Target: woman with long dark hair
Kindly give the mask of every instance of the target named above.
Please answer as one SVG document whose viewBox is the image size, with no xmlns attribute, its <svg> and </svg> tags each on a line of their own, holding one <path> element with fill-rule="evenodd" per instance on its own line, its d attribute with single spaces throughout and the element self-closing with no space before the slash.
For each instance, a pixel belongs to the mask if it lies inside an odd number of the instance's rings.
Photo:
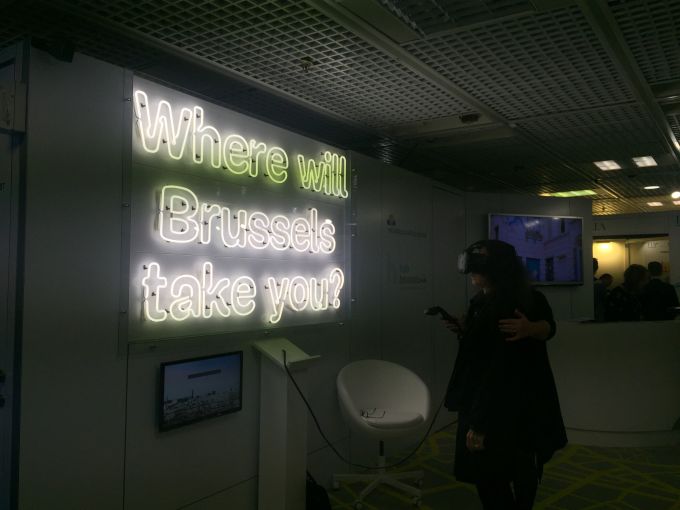
<svg viewBox="0 0 680 510">
<path fill-rule="evenodd" d="M 446 408 L 459 413 L 454 472 L 458 480 L 475 484 L 485 510 L 506 509 L 531 509 L 544 465 L 556 451 L 566 445 L 567 440 L 545 342 L 555 334 L 555 323 L 551 309 L 544 295 L 530 287 L 525 271 L 512 246 L 501 241 L 479 241 L 471 246 L 459 258 L 459 270 L 471 274 L 472 282 L 481 289 L 471 301 L 466 317 L 458 330 L 460 340 L 458 354 L 447 393 Z"/>
</svg>

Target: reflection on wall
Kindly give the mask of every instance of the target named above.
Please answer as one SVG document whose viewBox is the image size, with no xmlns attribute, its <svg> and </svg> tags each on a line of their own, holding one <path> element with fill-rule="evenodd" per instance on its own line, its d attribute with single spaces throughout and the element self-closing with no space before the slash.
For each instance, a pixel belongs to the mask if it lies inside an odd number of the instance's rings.
<svg viewBox="0 0 680 510">
<path fill-rule="evenodd" d="M 624 240 L 619 240 L 615 241 L 597 241 L 593 243 L 593 257 L 598 259 L 599 267 L 596 277 L 608 273 L 612 275 L 614 279 L 612 288 L 623 283 L 623 274 L 627 266 L 627 254 Z"/>
<path fill-rule="evenodd" d="M 669 241 L 666 237 L 665 239 L 639 240 L 629 240 L 628 247 L 629 259 L 631 264 L 639 264 L 646 267 L 649 262 L 656 261 L 661 262 L 663 269 L 662 279 L 668 280 L 670 269 L 670 258 Z"/>
</svg>

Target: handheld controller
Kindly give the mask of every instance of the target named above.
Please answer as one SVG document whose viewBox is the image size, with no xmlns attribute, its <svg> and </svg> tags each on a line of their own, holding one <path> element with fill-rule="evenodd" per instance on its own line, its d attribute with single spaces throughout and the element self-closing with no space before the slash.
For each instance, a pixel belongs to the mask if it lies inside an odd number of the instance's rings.
<svg viewBox="0 0 680 510">
<path fill-rule="evenodd" d="M 430 316 L 439 314 L 444 320 L 448 321 L 457 325 L 459 324 L 458 320 L 441 307 L 439 306 L 435 306 L 428 308 L 424 311 L 425 315 L 430 315 Z"/>
</svg>

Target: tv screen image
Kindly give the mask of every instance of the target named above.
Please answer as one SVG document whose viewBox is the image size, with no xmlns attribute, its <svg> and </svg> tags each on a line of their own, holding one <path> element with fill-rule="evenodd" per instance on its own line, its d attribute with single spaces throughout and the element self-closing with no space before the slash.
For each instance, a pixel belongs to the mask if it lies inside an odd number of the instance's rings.
<svg viewBox="0 0 680 510">
<path fill-rule="evenodd" d="M 196 422 L 205 419 L 238 411 L 242 409 L 242 351 L 230 353 L 176 361 L 161 364 L 161 399 L 159 427 L 162 431 Z"/>
<path fill-rule="evenodd" d="M 541 285 L 560 284 L 583 284 L 583 219 L 575 217 L 559 217 L 491 214 L 489 218 L 489 238 L 504 241 L 514 246 L 526 269 L 530 279 L 533 283 Z"/>
</svg>

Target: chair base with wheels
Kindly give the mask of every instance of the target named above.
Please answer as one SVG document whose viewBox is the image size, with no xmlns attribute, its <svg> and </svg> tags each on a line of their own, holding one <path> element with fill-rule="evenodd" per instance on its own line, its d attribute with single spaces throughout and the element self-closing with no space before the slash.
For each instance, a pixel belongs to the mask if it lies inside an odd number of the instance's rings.
<svg viewBox="0 0 680 510">
<path fill-rule="evenodd" d="M 403 472 L 387 473 L 385 469 L 384 443 L 380 440 L 380 448 L 378 460 L 378 468 L 375 473 L 365 474 L 339 474 L 333 475 L 332 483 L 334 489 L 338 489 L 341 482 L 351 483 L 358 482 L 368 482 L 368 485 L 362 490 L 354 504 L 354 508 L 358 510 L 362 508 L 364 499 L 382 484 L 401 491 L 411 496 L 413 505 L 417 507 L 421 505 L 422 492 L 420 488 L 424 474 L 423 470 Z M 406 483 L 401 480 L 414 480 L 418 484 L 418 488 Z"/>
</svg>

